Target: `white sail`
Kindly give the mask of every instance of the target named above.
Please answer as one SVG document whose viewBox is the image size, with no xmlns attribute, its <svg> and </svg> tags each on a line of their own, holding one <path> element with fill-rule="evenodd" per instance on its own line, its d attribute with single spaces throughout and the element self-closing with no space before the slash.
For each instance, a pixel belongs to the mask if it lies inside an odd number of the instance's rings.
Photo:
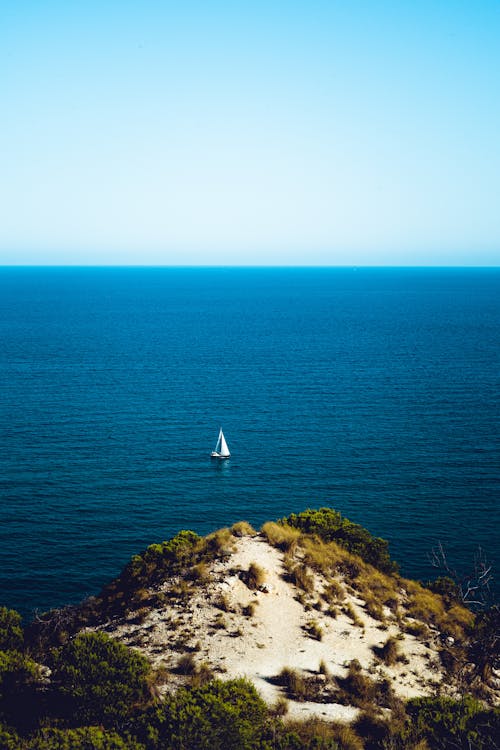
<svg viewBox="0 0 500 750">
<path fill-rule="evenodd" d="M 219 438 L 220 443 L 219 452 L 221 456 L 230 456 L 230 454 L 225 438 L 221 428 Z"/>
<path fill-rule="evenodd" d="M 217 442 L 215 449 L 211 454 L 212 457 L 217 458 L 226 458 L 230 457 L 230 453 L 225 439 L 221 427 L 219 434 Z"/>
</svg>

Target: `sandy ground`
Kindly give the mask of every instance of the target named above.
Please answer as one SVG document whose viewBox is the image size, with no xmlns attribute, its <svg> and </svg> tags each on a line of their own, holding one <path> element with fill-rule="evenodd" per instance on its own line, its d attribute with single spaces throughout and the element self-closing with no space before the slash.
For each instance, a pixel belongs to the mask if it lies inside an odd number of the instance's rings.
<svg viewBox="0 0 500 750">
<path fill-rule="evenodd" d="M 300 670 L 306 675 L 317 674 L 322 660 L 333 676 L 343 676 L 350 661 L 356 658 L 371 679 L 388 678 L 396 694 L 404 698 L 430 694 L 441 677 L 434 646 L 431 642 L 425 644 L 408 634 L 402 634 L 394 617 L 382 630 L 380 622 L 371 618 L 363 608 L 363 602 L 350 592 L 346 597 L 364 624 L 363 628 L 356 626 L 346 614 L 339 613 L 335 619 L 325 612 L 307 608 L 297 598 L 298 588 L 283 578 L 283 553 L 269 544 L 261 535 L 235 538 L 233 552 L 224 560 L 212 564 L 207 582 L 198 584 L 188 601 L 170 602 L 162 608 L 150 610 L 139 625 L 127 620 L 110 624 L 105 628 L 111 635 L 142 651 L 156 666 L 175 670 L 180 654 L 190 651 L 198 664 L 207 663 L 222 680 L 245 676 L 252 681 L 264 699 L 271 704 L 284 695 L 283 689 L 274 680 L 285 666 Z M 349 722 L 358 713 L 356 708 L 335 703 L 289 702 L 288 717 L 314 716 Z M 387 667 L 375 656 L 372 647 L 383 645 L 390 635 L 400 636 L 399 649 L 408 658 L 408 663 Z M 246 571 L 251 563 L 257 563 L 265 572 L 265 582 L 261 591 L 250 590 L 239 575 L 240 571 Z M 307 625 L 313 620 L 322 628 L 322 637 L 319 641 L 307 632 Z M 159 588 L 168 594 L 175 581 L 168 580 Z M 315 590 L 322 591 L 323 579 L 315 575 Z M 243 609 L 254 603 L 254 612 L 250 617 Z M 221 597 L 227 611 L 221 610 Z"/>
</svg>

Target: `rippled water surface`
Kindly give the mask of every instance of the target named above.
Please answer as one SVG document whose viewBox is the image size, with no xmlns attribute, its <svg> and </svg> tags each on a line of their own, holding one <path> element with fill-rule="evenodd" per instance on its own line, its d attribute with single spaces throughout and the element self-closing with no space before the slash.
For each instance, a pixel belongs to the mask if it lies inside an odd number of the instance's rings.
<svg viewBox="0 0 500 750">
<path fill-rule="evenodd" d="M 500 271 L 483 269 L 302 269 L 0 268 L 0 504 L 0 601 L 25 613 L 80 599 L 98 590 L 135 552 L 186 527 L 204 533 L 243 518 L 257 524 L 309 507 L 330 505 L 387 539 L 405 574 L 423 579 L 433 575 L 426 554 L 441 539 L 453 563 L 465 570 L 479 543 L 500 570 L 497 534 L 499 515 Z M 233 456 L 223 464 L 209 460 L 221 424 Z"/>
</svg>

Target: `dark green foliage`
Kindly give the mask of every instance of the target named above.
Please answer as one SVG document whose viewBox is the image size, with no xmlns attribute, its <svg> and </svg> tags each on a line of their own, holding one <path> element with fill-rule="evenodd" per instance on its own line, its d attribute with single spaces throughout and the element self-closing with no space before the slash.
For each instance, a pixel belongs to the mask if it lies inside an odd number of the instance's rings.
<svg viewBox="0 0 500 750">
<path fill-rule="evenodd" d="M 147 750 L 252 750 L 266 746 L 262 744 L 266 728 L 267 716 L 267 708 L 251 683 L 241 679 L 224 682 L 216 680 L 201 687 L 190 690 L 180 689 L 173 695 L 168 695 L 163 703 L 151 709 L 139 718 L 136 728 L 137 738 L 146 745 Z"/>
<path fill-rule="evenodd" d="M 12 728 L 3 726 L 0 723 L 0 747 L 3 750 L 19 750 L 20 746 L 20 739 L 19 737 Z"/>
<path fill-rule="evenodd" d="M 30 725 L 35 721 L 38 711 L 37 707 L 36 684 L 38 677 L 38 668 L 36 664 L 22 653 L 18 651 L 0 651 L 0 720 L 17 727 L 21 724 Z"/>
<path fill-rule="evenodd" d="M 435 580 L 428 583 L 427 586 L 433 592 L 441 595 L 448 607 L 456 603 L 462 603 L 459 586 L 457 584 L 453 579 L 447 576 L 443 576 L 438 578 Z"/>
<path fill-rule="evenodd" d="M 350 521 L 333 509 L 324 507 L 317 510 L 310 509 L 298 514 L 291 514 L 288 518 L 282 519 L 282 522 L 299 529 L 304 533 L 315 534 L 328 543 L 333 541 L 345 548 L 351 553 L 359 555 L 363 560 L 386 573 L 392 573 L 397 571 L 397 564 L 389 558 L 388 541 L 373 536 L 361 526 Z"/>
<path fill-rule="evenodd" d="M 186 564 L 191 561 L 193 548 L 200 541 L 200 537 L 194 532 L 189 530 L 182 530 L 176 534 L 173 538 L 160 544 L 152 544 L 140 555 L 135 555 L 127 567 L 125 573 L 130 575 L 134 578 L 140 580 L 147 576 L 149 583 L 151 580 L 150 576 L 158 571 L 164 571 L 172 566 L 177 567 L 182 564 Z"/>
<path fill-rule="evenodd" d="M 485 711 L 482 705 L 471 697 L 467 696 L 458 702 L 445 697 L 414 699 L 407 704 L 407 712 L 410 719 L 409 723 L 411 728 L 410 733 L 419 738 L 427 739 L 429 746 L 435 750 L 451 750 L 460 749 L 489 750 L 497 746 L 496 742 L 500 736 L 500 709 Z"/>
<path fill-rule="evenodd" d="M 0 607 L 0 651 L 15 650 L 21 650 L 23 647 L 24 637 L 21 622 L 21 616 L 14 610 L 7 609 L 6 607 Z"/>
<path fill-rule="evenodd" d="M 134 595 L 145 587 L 150 587 L 172 575 L 177 574 L 186 568 L 200 561 L 202 553 L 196 550 L 202 539 L 193 531 L 183 530 L 169 540 L 151 545 L 142 553 L 134 556 L 117 579 L 104 588 L 99 597 L 101 618 L 106 617 L 126 614 L 130 609 L 137 609 L 144 605 L 144 597 Z"/>
<path fill-rule="evenodd" d="M 110 638 L 103 633 L 88 633 L 79 636 L 57 651 L 55 659 L 53 680 L 58 686 L 58 693 L 61 705 L 65 706 L 67 714 L 78 724 L 102 723 L 109 726 L 127 716 L 135 705 L 144 701 L 149 693 L 146 678 L 150 671 L 150 664 L 141 654 Z"/>
<path fill-rule="evenodd" d="M 100 727 L 80 727 L 82 728 L 65 730 L 50 728 L 42 730 L 34 736 L 23 746 L 23 750 L 143 750 L 144 746 L 139 744 L 136 740 L 128 736 L 124 738 L 114 732 L 105 730 Z"/>
</svg>

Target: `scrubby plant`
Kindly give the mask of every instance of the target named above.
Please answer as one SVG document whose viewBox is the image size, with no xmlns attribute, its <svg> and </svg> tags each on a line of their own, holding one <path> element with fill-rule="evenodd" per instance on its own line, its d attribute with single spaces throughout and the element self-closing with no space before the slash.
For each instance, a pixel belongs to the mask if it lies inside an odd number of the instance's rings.
<svg viewBox="0 0 500 750">
<path fill-rule="evenodd" d="M 174 693 L 166 695 L 164 700 L 139 716 L 133 727 L 135 736 L 149 750 L 208 750 L 256 750 L 267 746 L 264 743 L 268 727 L 268 709 L 252 684 L 244 679 L 227 681 L 213 680 L 202 686 L 190 689 L 181 688 Z"/>
<path fill-rule="evenodd" d="M 330 671 L 324 659 L 321 659 L 320 663 L 319 664 L 318 672 L 326 677 L 330 677 Z"/>
<path fill-rule="evenodd" d="M 390 559 L 387 541 L 373 536 L 361 526 L 352 522 L 345 518 L 336 510 L 324 507 L 317 510 L 310 509 L 298 514 L 292 514 L 281 522 L 298 529 L 304 533 L 317 535 L 326 542 L 335 541 L 349 551 L 358 555 L 365 561 L 384 572 L 392 573 L 397 571 L 397 564 Z"/>
<path fill-rule="evenodd" d="M 207 684 L 214 678 L 214 674 L 213 670 L 207 662 L 203 662 L 199 664 L 191 674 L 190 684 L 191 688 L 197 688 Z"/>
<path fill-rule="evenodd" d="M 176 670 L 179 674 L 188 675 L 193 675 L 196 671 L 196 660 L 192 653 L 183 654 L 178 658 L 176 666 Z"/>
<path fill-rule="evenodd" d="M 308 692 L 306 679 L 304 677 L 298 670 L 288 667 L 284 667 L 278 676 L 279 683 L 286 689 L 289 696 L 295 700 L 301 701 L 305 700 Z"/>
<path fill-rule="evenodd" d="M 18 651 L 22 650 L 24 642 L 24 637 L 21 616 L 17 611 L 9 609 L 5 607 L 0 607 L 0 651 L 14 650 Z"/>
<path fill-rule="evenodd" d="M 336 579 L 331 579 L 324 589 L 323 593 L 323 597 L 326 601 L 330 603 L 342 601 L 345 597 L 345 591 L 342 585 Z"/>
<path fill-rule="evenodd" d="M 239 537 L 248 536 L 255 536 L 256 532 L 252 526 L 247 521 L 241 521 L 234 524 L 231 528 L 231 533 L 235 536 Z"/>
<path fill-rule="evenodd" d="M 405 632 L 418 638 L 429 638 L 430 632 L 428 626 L 424 623 L 417 621 L 405 621 L 402 625 L 403 629 Z"/>
<path fill-rule="evenodd" d="M 269 709 L 269 712 L 272 718 L 282 718 L 288 713 L 289 709 L 289 704 L 287 700 L 283 697 L 279 697 L 275 702 Z"/>
<path fill-rule="evenodd" d="M 83 724 L 96 722 L 109 723 L 127 715 L 133 705 L 146 699 L 148 695 L 148 677 L 151 670 L 149 662 L 139 653 L 112 639 L 102 632 L 81 634 L 69 642 L 55 653 L 53 678 L 62 700 L 67 706 L 69 713 Z"/>
<path fill-rule="evenodd" d="M 43 728 L 25 743 L 16 746 L 16 750 L 23 748 L 23 750 L 144 750 L 144 745 L 140 744 L 136 739 L 127 734 L 122 736 L 115 731 L 111 731 L 95 726 L 81 727 L 75 729 Z"/>
<path fill-rule="evenodd" d="M 399 649 L 398 640 L 391 635 L 382 646 L 374 646 L 373 649 L 374 653 L 388 666 L 392 666 L 397 663 L 401 655 Z"/>
<path fill-rule="evenodd" d="M 290 571 L 287 577 L 289 581 L 304 591 L 308 593 L 312 592 L 314 588 L 314 579 L 310 572 L 305 564 L 298 565 L 295 565 Z"/>
<path fill-rule="evenodd" d="M 342 612 L 348 616 L 351 620 L 355 626 L 362 628 L 364 627 L 364 622 L 360 619 L 355 610 L 353 606 L 350 602 L 346 602 L 342 607 Z"/>
<path fill-rule="evenodd" d="M 232 531 L 226 527 L 208 535 L 205 539 L 207 550 L 213 555 L 220 557 L 225 557 L 231 554 L 234 547 L 234 537 L 231 532 Z"/>
<path fill-rule="evenodd" d="M 210 569 L 206 562 L 202 561 L 193 565 L 188 572 L 187 576 L 189 579 L 198 583 L 205 583 L 210 580 Z"/>
<path fill-rule="evenodd" d="M 367 614 L 374 619 L 380 621 L 381 623 L 385 623 L 385 617 L 383 609 L 379 602 L 375 599 L 367 596 L 365 596 L 365 609 Z"/>
<path fill-rule="evenodd" d="M 222 612 L 220 612 L 216 617 L 213 623 L 213 627 L 217 629 L 227 629 L 227 625 L 226 621 Z"/>
<path fill-rule="evenodd" d="M 285 523 L 266 522 L 260 530 L 270 544 L 284 551 L 290 551 L 295 547 L 301 535 L 301 532 Z"/>
<path fill-rule="evenodd" d="M 242 613 L 247 617 L 252 617 L 255 613 L 256 603 L 252 602 L 249 602 L 248 604 L 242 607 Z"/>
<path fill-rule="evenodd" d="M 364 744 L 362 740 L 352 728 L 342 723 L 326 721 L 315 717 L 305 720 L 289 720 L 278 729 L 277 736 L 277 746 L 281 750 L 363 750 Z"/>
<path fill-rule="evenodd" d="M 356 706 L 360 708 L 367 709 L 376 705 L 390 706 L 393 696 L 393 692 L 387 681 L 375 682 L 363 673 L 361 665 L 356 659 L 349 662 L 347 674 L 344 678 L 337 678 L 339 689 L 336 698 L 339 702 Z"/>
<path fill-rule="evenodd" d="M 311 620 L 313 621 L 308 622 L 305 628 L 308 634 L 313 638 L 321 642 L 323 635 L 323 631 L 322 627 L 318 624 L 316 620 Z"/>
<path fill-rule="evenodd" d="M 224 612 L 230 612 L 231 608 L 230 603 L 228 598 L 225 594 L 221 593 L 214 601 L 214 606 Z"/>
<path fill-rule="evenodd" d="M 248 588 L 253 590 L 258 589 L 264 584 L 266 576 L 264 569 L 255 562 L 251 562 L 248 569 L 244 575 L 244 579 Z"/>
</svg>

